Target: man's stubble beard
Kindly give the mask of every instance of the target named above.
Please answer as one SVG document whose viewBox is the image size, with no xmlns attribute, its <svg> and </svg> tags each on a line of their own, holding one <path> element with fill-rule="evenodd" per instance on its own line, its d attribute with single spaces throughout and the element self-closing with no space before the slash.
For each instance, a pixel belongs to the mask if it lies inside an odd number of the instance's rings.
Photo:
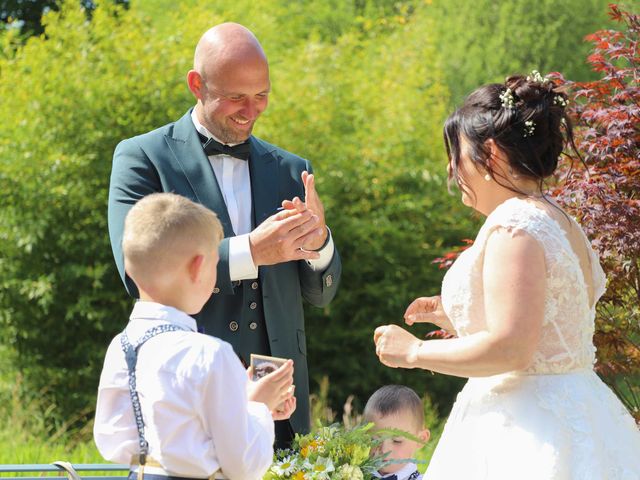
<svg viewBox="0 0 640 480">
<path fill-rule="evenodd" d="M 254 124 L 252 124 L 251 129 L 247 132 L 237 132 L 231 127 L 224 124 L 221 125 L 217 123 L 211 122 L 211 125 L 217 128 L 210 129 L 211 133 L 223 143 L 228 144 L 235 144 L 244 143 L 251 136 Z M 231 122 L 233 120 L 228 120 Z"/>
</svg>

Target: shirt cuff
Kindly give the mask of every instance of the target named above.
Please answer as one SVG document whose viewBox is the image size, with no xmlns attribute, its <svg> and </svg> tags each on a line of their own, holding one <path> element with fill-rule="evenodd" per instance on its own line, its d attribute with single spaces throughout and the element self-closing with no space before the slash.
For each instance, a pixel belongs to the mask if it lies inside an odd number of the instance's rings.
<svg viewBox="0 0 640 480">
<path fill-rule="evenodd" d="M 327 225 L 327 233 L 328 231 L 327 239 L 324 246 L 319 250 L 317 251 L 320 256 L 318 259 L 314 259 L 306 260 L 307 264 L 315 271 L 323 271 L 328 267 L 332 260 L 335 248 L 331 233 L 329 228 Z"/>
<path fill-rule="evenodd" d="M 229 273 L 231 281 L 254 279 L 258 278 L 258 269 L 254 264 L 251 252 L 249 240 L 249 234 L 245 234 L 229 238 Z"/>
</svg>

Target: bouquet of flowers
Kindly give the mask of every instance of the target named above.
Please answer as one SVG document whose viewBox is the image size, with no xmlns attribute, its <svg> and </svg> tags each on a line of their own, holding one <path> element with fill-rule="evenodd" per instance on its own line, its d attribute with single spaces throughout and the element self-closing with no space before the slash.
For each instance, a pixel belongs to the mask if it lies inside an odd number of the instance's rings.
<svg viewBox="0 0 640 480">
<path fill-rule="evenodd" d="M 262 479 L 266 480 L 370 480 L 375 478 L 374 473 L 388 462 L 383 455 L 371 455 L 380 444 L 382 440 L 374 436 L 370 433 L 373 423 L 348 429 L 338 424 L 320 428 L 315 432 L 302 436 L 296 435 L 290 450 L 280 450 L 276 452 L 274 463 Z"/>
</svg>

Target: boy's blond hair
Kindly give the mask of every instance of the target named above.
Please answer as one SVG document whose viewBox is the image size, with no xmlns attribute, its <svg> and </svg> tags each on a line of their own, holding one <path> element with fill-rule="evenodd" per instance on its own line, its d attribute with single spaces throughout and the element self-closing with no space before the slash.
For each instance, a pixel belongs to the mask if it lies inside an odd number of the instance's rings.
<svg viewBox="0 0 640 480">
<path fill-rule="evenodd" d="M 144 197 L 133 206 L 126 216 L 122 245 L 127 273 L 135 280 L 148 280 L 171 272 L 183 261 L 203 250 L 215 250 L 224 236 L 222 226 L 215 213 L 205 207 L 177 194 L 169 193 L 155 193 Z"/>
</svg>

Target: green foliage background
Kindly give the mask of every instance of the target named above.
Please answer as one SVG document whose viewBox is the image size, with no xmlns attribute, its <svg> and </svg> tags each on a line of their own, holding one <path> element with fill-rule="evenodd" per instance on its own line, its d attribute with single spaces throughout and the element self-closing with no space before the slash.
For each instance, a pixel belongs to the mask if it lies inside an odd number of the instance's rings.
<svg viewBox="0 0 640 480">
<path fill-rule="evenodd" d="M 589 78 L 583 36 L 606 25 L 606 1 L 587 0 L 539 1 L 440 0 L 391 2 L 382 0 L 231 0 L 212 2 L 155 0 L 132 2 L 128 11 L 107 3 L 95 10 L 90 23 L 75 1 L 63 2 L 60 12 L 45 16 L 46 36 L 32 37 L 22 46 L 11 27 L 0 34 L 0 341 L 5 347 L 0 353 L 7 368 L 0 376 L 0 400 L 21 377 L 21 395 L 36 394 L 47 401 L 47 429 L 61 425 L 62 420 L 91 414 L 103 355 L 110 338 L 124 326 L 131 304 L 115 272 L 107 235 L 106 200 L 112 152 L 118 141 L 175 120 L 194 103 L 184 81 L 198 37 L 210 26 L 225 20 L 238 21 L 255 31 L 270 59 L 273 89 L 269 108 L 257 125 L 256 135 L 312 160 L 332 231 L 343 259 L 343 281 L 337 298 L 326 310 L 308 309 L 307 320 L 312 389 L 325 374 L 330 377 L 332 406 L 338 409 L 350 393 L 362 401 L 381 384 L 396 382 L 412 385 L 420 394 L 429 394 L 445 415 L 461 381 L 444 376 L 388 369 L 377 363 L 371 338 L 376 325 L 401 321 L 405 306 L 416 296 L 438 293 L 442 273 L 430 262 L 463 238 L 473 236 L 478 222 L 447 190 L 441 125 L 454 104 L 475 87 L 516 72 L 560 70 L 569 78 L 581 80 Z"/>
</svg>

